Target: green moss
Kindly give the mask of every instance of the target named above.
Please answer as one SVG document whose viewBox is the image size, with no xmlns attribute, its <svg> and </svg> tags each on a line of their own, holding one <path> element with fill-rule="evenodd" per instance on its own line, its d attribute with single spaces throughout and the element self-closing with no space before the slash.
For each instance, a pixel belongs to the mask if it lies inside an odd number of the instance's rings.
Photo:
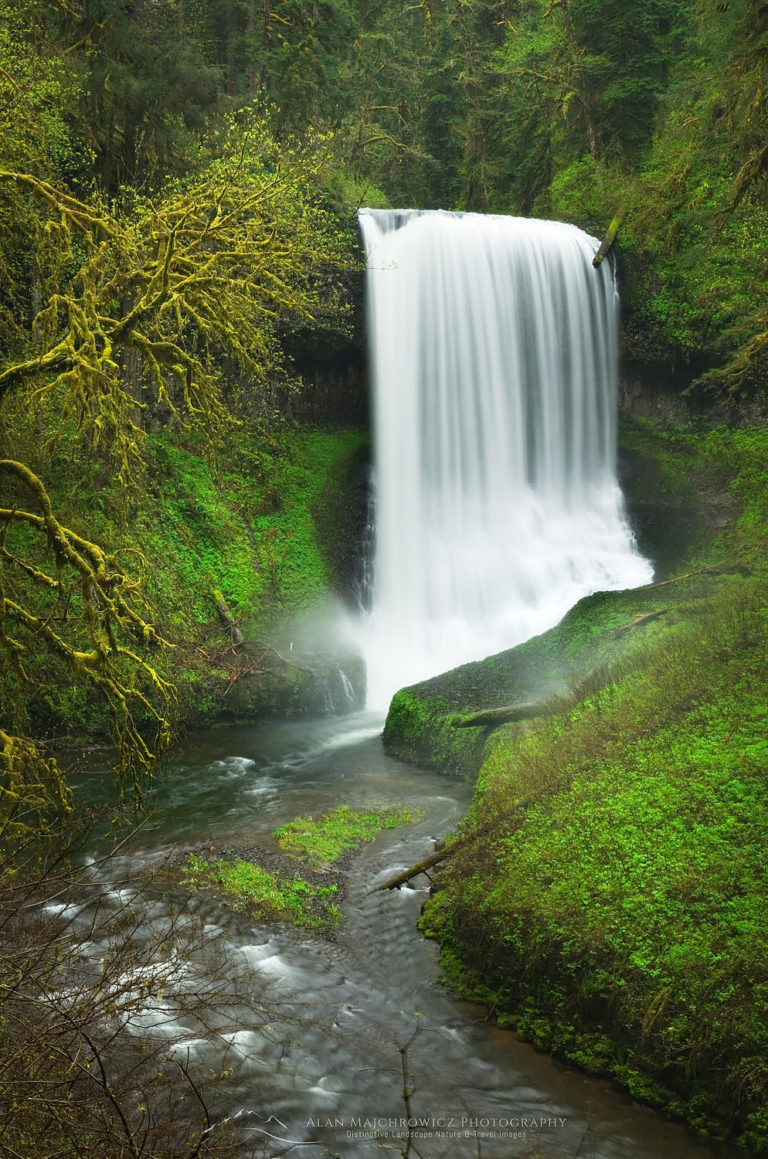
<svg viewBox="0 0 768 1159">
<path fill-rule="evenodd" d="M 174 648 L 153 654 L 152 664 L 178 687 L 178 723 L 246 719 L 274 711 L 299 714 L 305 701 L 314 705 L 312 680 L 303 668 L 261 661 L 265 644 L 278 634 L 286 617 L 302 613 L 327 599 L 332 584 L 326 537 L 328 519 L 343 522 L 338 511 L 345 479 L 367 437 L 362 433 L 285 426 L 274 432 L 246 422 L 212 448 L 181 433 L 165 431 L 147 436 L 146 471 L 136 491 L 127 498 L 96 457 L 85 462 L 78 456 L 76 432 L 62 432 L 50 462 L 38 464 L 63 523 L 116 551 L 129 574 L 140 580 L 148 617 Z M 107 731 L 108 719 L 100 702 L 73 690 L 67 673 L 45 670 L 21 698 L 33 727 L 83 737 Z M 232 630 L 221 615 L 222 602 L 250 644 L 238 659 L 232 650 Z"/>
<path fill-rule="evenodd" d="M 688 638 L 568 717 L 531 729 L 513 745 L 498 742 L 492 768 L 484 768 L 472 816 L 473 824 L 496 827 L 443 876 L 441 890 L 425 911 L 424 928 L 441 939 L 449 982 L 462 993 L 489 1002 L 521 1036 L 593 1070 L 604 1070 L 626 1084 L 635 1096 L 662 1105 L 713 1131 L 725 1107 L 737 1130 L 754 1147 L 768 1098 L 768 1070 L 761 1063 L 768 1041 L 768 923 L 764 836 L 768 815 L 765 671 L 762 643 L 768 625 L 761 593 L 734 616 L 729 592 L 714 609 L 695 640 Z M 508 803 L 526 793 L 535 796 L 517 830 L 507 822 Z M 743 630 L 748 624 L 754 643 L 745 656 Z M 589 1044 L 596 1034 L 604 1044 L 599 1053 Z"/>
<path fill-rule="evenodd" d="M 297 874 L 290 878 L 272 874 L 252 862 L 243 859 L 210 861 L 192 853 L 188 858 L 182 878 L 183 884 L 192 889 L 208 888 L 224 897 L 235 910 L 244 911 L 258 921 L 283 921 L 306 927 L 328 929 L 337 925 L 341 918 L 340 910 L 330 900 L 337 895 L 337 886 L 320 887 L 307 882 Z"/>
<path fill-rule="evenodd" d="M 454 727 L 455 715 L 451 713 L 445 700 L 441 696 L 424 695 L 424 685 L 397 691 L 390 705 L 383 736 L 384 745 L 388 751 L 407 761 L 461 776 L 469 775 L 479 762 L 484 739 L 476 730 L 458 730 Z"/>
<path fill-rule="evenodd" d="M 526 672 L 538 681 L 550 661 L 590 668 L 575 684 L 577 700 L 537 719 L 488 731 L 465 836 L 477 827 L 478 839 L 457 850 L 422 918 L 424 932 L 440 939 L 446 981 L 459 993 L 485 1003 L 520 1036 L 595 1073 L 611 1074 L 639 1099 L 683 1117 L 706 1137 L 728 1137 L 765 1154 L 768 1106 L 768 893 L 765 835 L 768 830 L 768 578 L 766 566 L 768 431 L 714 431 L 665 435 L 662 452 L 691 480 L 701 471 L 713 493 L 700 499 L 728 517 L 708 521 L 709 535 L 697 535 L 683 564 L 692 574 L 641 592 L 598 594 L 576 606 L 555 630 L 496 660 L 493 672 L 518 694 Z M 442 694 L 444 715 L 456 712 L 463 687 L 468 709 L 476 707 L 478 673 L 483 665 L 426 684 L 422 690 Z M 666 613 L 633 629 L 626 626 L 653 607 Z"/>
<path fill-rule="evenodd" d="M 343 852 L 355 849 L 364 842 L 373 841 L 381 831 L 398 827 L 413 822 L 419 814 L 411 810 L 394 806 L 371 811 L 354 810 L 346 806 L 341 806 L 316 820 L 311 817 L 300 817 L 275 830 L 274 835 L 282 849 L 289 854 L 306 858 L 312 866 L 325 864 L 335 861 Z"/>
</svg>

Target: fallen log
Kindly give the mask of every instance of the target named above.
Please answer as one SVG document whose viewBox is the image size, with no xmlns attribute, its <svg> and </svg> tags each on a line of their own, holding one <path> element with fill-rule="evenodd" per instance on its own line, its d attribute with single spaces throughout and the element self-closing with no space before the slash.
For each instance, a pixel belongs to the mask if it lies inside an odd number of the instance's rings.
<svg viewBox="0 0 768 1159">
<path fill-rule="evenodd" d="M 230 629 L 232 641 L 235 647 L 241 647 L 245 642 L 245 638 L 239 626 L 239 621 L 234 619 L 221 590 L 215 589 L 213 593 L 214 602 L 221 620 Z"/>
<path fill-rule="evenodd" d="M 551 714 L 563 710 L 572 705 L 572 697 L 545 697 L 535 701 L 519 702 L 478 711 L 451 721 L 453 727 L 462 728 L 504 724 Z"/>
<path fill-rule="evenodd" d="M 444 861 L 456 852 L 498 827 L 501 821 L 520 811 L 532 801 L 534 797 L 528 797 L 514 804 L 510 810 L 501 817 L 495 818 L 493 822 L 479 826 L 470 833 L 438 849 L 434 853 L 370 890 L 365 896 L 369 896 L 376 892 L 399 888 L 413 878 Z"/>
<path fill-rule="evenodd" d="M 734 560 L 711 565 L 672 577 L 665 580 L 645 585 L 635 591 L 640 592 L 652 590 L 691 578 L 704 575 L 741 574 L 750 574 L 750 566 L 747 560 Z"/>
<path fill-rule="evenodd" d="M 605 235 L 593 259 L 592 264 L 596 269 L 602 262 L 609 252 L 613 245 L 624 215 L 624 209 L 619 209 L 609 225 Z"/>
<path fill-rule="evenodd" d="M 613 630 L 614 636 L 618 636 L 627 631 L 633 628 L 655 620 L 665 615 L 669 612 L 669 607 L 643 614 L 636 617 L 631 621 L 617 627 Z"/>
<path fill-rule="evenodd" d="M 367 896 L 375 892 L 399 888 L 413 878 L 444 861 L 453 853 L 456 846 L 463 842 L 458 842 L 443 847 L 406 870 L 389 879 L 368 892 Z"/>
</svg>

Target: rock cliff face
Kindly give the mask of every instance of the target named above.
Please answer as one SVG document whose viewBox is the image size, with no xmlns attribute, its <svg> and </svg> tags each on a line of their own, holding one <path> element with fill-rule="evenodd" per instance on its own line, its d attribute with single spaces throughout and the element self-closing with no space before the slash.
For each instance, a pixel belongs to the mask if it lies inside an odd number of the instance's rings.
<svg viewBox="0 0 768 1159">
<path fill-rule="evenodd" d="M 348 289 L 352 307 L 347 335 L 340 335 L 308 328 L 297 331 L 287 345 L 294 365 L 304 381 L 306 389 L 284 400 L 285 409 L 300 422 L 351 428 L 367 427 L 369 423 L 369 390 L 365 311 L 364 274 L 363 269 L 348 275 Z"/>
<path fill-rule="evenodd" d="M 740 427 L 765 424 L 768 420 L 768 389 L 759 383 L 735 396 L 721 395 L 690 385 L 706 368 L 702 366 L 691 366 L 684 369 L 674 368 L 663 362 L 627 361 L 622 364 L 619 385 L 619 416 L 621 421 L 648 420 L 663 428 L 681 427 L 695 421 L 708 426 L 721 425 Z"/>
<path fill-rule="evenodd" d="M 689 423 L 696 412 L 696 405 L 691 398 L 682 394 L 686 384 L 678 379 L 662 364 L 627 363 L 622 366 L 619 385 L 619 416 L 621 421 L 630 421 L 640 419 L 650 420 L 666 428 L 683 425 Z"/>
<path fill-rule="evenodd" d="M 298 364 L 306 389 L 293 400 L 289 400 L 289 408 L 296 420 L 318 425 L 354 428 L 366 427 L 369 422 L 369 406 L 367 364 L 363 348 L 351 342 L 348 347 L 334 350 L 316 351 Z"/>
</svg>

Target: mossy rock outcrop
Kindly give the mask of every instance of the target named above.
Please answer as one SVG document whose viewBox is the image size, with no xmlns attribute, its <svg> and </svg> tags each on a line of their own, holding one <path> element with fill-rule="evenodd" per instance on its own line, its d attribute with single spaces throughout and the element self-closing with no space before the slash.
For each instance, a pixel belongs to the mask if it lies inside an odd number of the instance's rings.
<svg viewBox="0 0 768 1159">
<path fill-rule="evenodd" d="M 703 598 L 710 586 L 706 573 L 681 579 L 673 584 L 616 592 L 601 592 L 582 599 L 556 627 L 516 647 L 480 661 L 470 663 L 396 693 L 389 709 L 383 739 L 388 753 L 419 765 L 471 779 L 477 776 L 486 754 L 487 741 L 495 730 L 517 720 L 530 720 L 560 712 L 614 680 L 619 667 L 631 667 L 634 652 L 676 619 L 675 605 L 682 599 Z"/>
</svg>

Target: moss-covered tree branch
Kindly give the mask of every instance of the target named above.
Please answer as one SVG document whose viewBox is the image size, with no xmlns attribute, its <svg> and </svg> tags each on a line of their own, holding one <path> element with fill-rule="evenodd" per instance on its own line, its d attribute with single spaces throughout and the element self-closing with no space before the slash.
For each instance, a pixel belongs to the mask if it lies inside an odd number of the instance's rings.
<svg viewBox="0 0 768 1159">
<path fill-rule="evenodd" d="M 172 190 L 159 202 L 137 200 L 130 215 L 106 210 L 101 203 L 87 204 L 32 174 L 0 169 L 0 199 L 11 213 L 19 184 L 36 203 L 46 238 L 45 248 L 29 237 L 39 268 L 40 308 L 31 322 L 22 358 L 15 347 L 0 363 L 0 404 L 11 391 L 31 391 L 37 399 L 55 399 L 64 421 L 76 420 L 94 448 L 106 452 L 126 486 L 139 468 L 147 416 L 219 429 L 229 421 L 218 367 L 225 356 L 239 366 L 256 390 L 288 374 L 277 330 L 308 322 L 343 329 L 346 307 L 329 272 L 350 263 L 348 244 L 318 205 L 312 187 L 324 163 L 322 150 L 280 153 L 260 123 L 233 125 L 230 151 L 189 187 Z M 134 352 L 134 374 L 126 373 L 126 358 Z"/>
<path fill-rule="evenodd" d="M 56 518 L 44 483 L 24 463 L 0 459 L 0 477 L 8 490 L 22 494 L 40 509 L 40 515 L 12 505 L 0 509 L 0 654 L 10 698 L 3 708 L 11 720 L 13 688 L 64 679 L 87 684 L 109 706 L 118 753 L 118 773 L 121 785 L 130 784 L 137 799 L 141 794 L 141 778 L 151 772 L 156 757 L 168 742 L 174 689 L 158 670 L 150 654 L 168 645 L 145 617 L 139 587 L 101 547 L 68 530 Z M 38 812 L 44 785 L 62 792 L 55 763 L 41 756 L 33 743 L 6 731 L 2 737 L 3 776 L 0 780 L 0 820 L 10 824 L 22 784 Z M 38 789 L 29 790 L 30 775 Z"/>
</svg>

